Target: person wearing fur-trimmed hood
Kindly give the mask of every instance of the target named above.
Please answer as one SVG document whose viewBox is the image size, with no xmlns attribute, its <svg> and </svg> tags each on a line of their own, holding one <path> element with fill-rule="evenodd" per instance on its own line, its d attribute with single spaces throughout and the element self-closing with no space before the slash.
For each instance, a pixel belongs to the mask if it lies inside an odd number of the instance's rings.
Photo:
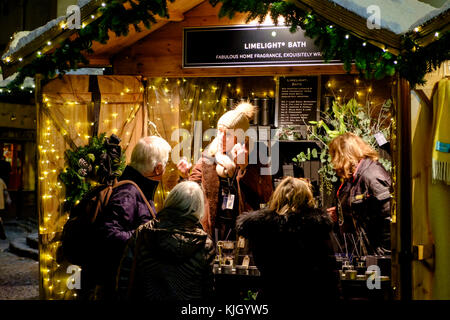
<svg viewBox="0 0 450 320">
<path fill-rule="evenodd" d="M 202 156 L 189 174 L 189 164 L 181 162 L 177 166 L 182 177 L 201 184 L 205 195 L 205 215 L 201 222 L 204 228 L 214 240 L 235 240 L 235 225 L 236 217 L 244 212 L 259 209 L 261 203 L 266 203 L 272 192 L 272 185 L 271 176 L 260 174 L 261 165 L 255 164 L 248 164 L 248 157 L 250 150 L 243 144 L 237 142 L 236 136 L 239 129 L 245 133 L 250 127 L 249 121 L 256 111 L 256 107 L 249 103 L 240 103 L 236 108 L 227 112 L 221 116 L 217 124 L 218 132 L 216 137 L 206 149 Z"/>
</svg>

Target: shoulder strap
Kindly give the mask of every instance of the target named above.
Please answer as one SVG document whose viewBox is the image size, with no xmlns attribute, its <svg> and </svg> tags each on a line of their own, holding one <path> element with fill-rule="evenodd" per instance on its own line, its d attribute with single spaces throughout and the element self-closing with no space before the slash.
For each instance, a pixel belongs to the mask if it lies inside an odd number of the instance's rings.
<svg viewBox="0 0 450 320">
<path fill-rule="evenodd" d="M 142 191 L 136 183 L 130 180 L 123 180 L 119 182 L 118 182 L 112 186 L 113 189 L 126 184 L 132 184 L 139 192 L 149 210 L 153 217 L 154 218 L 156 218 L 156 214 L 151 206 L 147 200 L 145 196 Z"/>
</svg>

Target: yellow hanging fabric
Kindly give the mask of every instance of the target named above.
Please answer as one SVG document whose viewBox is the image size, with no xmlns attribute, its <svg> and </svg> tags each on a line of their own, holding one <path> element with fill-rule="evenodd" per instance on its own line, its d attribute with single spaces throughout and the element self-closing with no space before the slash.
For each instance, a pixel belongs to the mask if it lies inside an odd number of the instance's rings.
<svg viewBox="0 0 450 320">
<path fill-rule="evenodd" d="M 447 79 L 442 79 L 438 84 L 437 90 L 433 97 L 433 126 L 432 135 L 433 139 L 432 152 L 432 183 L 429 187 L 428 193 L 429 197 L 429 207 L 431 227 L 435 243 L 435 268 L 432 295 L 432 299 L 446 300 L 450 299 L 450 235 L 448 231 L 450 227 L 450 217 L 449 213 L 450 207 L 450 183 L 448 173 L 450 169 L 450 153 L 435 150 L 437 141 L 444 143 L 450 143 L 450 81 Z M 445 167 L 447 172 L 445 177 Z"/>
<path fill-rule="evenodd" d="M 450 185 L 450 79 L 443 79 L 438 84 L 438 88 L 433 99 L 433 108 L 434 112 L 433 121 L 433 141 L 432 164 L 432 179 L 433 183 L 437 183 L 438 181 L 442 181 L 449 185 Z"/>
</svg>

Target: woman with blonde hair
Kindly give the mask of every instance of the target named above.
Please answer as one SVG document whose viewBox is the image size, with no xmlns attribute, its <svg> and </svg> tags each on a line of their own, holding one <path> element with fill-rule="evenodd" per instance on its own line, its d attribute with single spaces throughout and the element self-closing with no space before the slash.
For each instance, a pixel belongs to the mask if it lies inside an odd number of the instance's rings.
<svg viewBox="0 0 450 320">
<path fill-rule="evenodd" d="M 386 253 L 390 247 L 389 239 L 390 209 L 390 190 L 391 182 L 389 174 L 378 161 L 379 155 L 372 147 L 361 138 L 352 133 L 346 133 L 333 139 L 328 146 L 333 166 L 342 182 L 337 192 L 338 208 L 334 207 L 327 210 L 334 220 L 338 221 L 344 232 L 349 233 L 356 232 L 366 234 L 370 246 L 375 253 L 382 254 Z"/>
<path fill-rule="evenodd" d="M 334 299 L 338 298 L 338 283 L 335 271 L 334 254 L 330 242 L 330 235 L 332 222 L 327 214 L 316 208 L 311 185 L 307 180 L 290 177 L 286 177 L 277 187 L 269 200 L 267 208 L 254 212 L 246 213 L 238 217 L 236 229 L 238 234 L 243 236 L 247 239 L 256 264 L 261 274 L 262 291 L 258 295 L 261 299 L 274 300 L 289 300 Z"/>
</svg>

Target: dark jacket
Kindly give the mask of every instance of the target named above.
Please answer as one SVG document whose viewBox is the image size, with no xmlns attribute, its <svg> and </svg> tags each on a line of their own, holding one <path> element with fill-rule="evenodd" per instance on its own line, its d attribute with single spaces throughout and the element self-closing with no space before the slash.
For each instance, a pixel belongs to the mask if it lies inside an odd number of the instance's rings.
<svg viewBox="0 0 450 320">
<path fill-rule="evenodd" d="M 138 228 L 135 235 L 130 240 L 121 263 L 117 285 L 119 296 L 124 299 L 139 300 L 201 300 L 211 298 L 213 287 L 213 279 L 212 266 L 215 254 L 214 246 L 198 221 L 192 217 L 180 217 L 179 213 L 164 208 L 158 215 L 158 220 L 152 220 Z"/>
<path fill-rule="evenodd" d="M 205 197 L 205 214 L 201 222 L 205 230 L 212 236 L 216 221 L 216 216 L 218 207 L 220 183 L 216 170 L 215 158 L 203 154 L 193 169 L 189 179 L 202 185 Z M 252 211 L 260 208 L 260 204 L 268 201 L 273 190 L 272 185 L 271 176 L 267 175 L 264 176 L 260 174 L 260 170 L 261 166 L 257 165 L 249 164 L 246 169 L 245 174 L 238 183 L 240 191 L 238 195 L 239 199 L 239 212 Z"/>
<path fill-rule="evenodd" d="M 237 220 L 237 232 L 249 240 L 249 246 L 254 258 L 255 263 L 261 273 L 262 291 L 262 298 L 269 300 L 294 300 L 299 301 L 303 299 L 338 299 L 338 279 L 335 269 L 335 261 L 334 254 L 329 240 L 332 223 L 328 215 L 317 209 L 305 208 L 296 213 L 290 212 L 285 215 L 280 215 L 275 212 L 266 209 L 241 215 Z"/>
<path fill-rule="evenodd" d="M 113 290 L 118 266 L 127 242 L 132 236 L 138 227 L 153 218 L 139 191 L 131 184 L 125 184 L 125 185 L 115 188 L 111 196 L 103 214 L 99 216 L 96 222 L 96 227 L 98 231 L 97 245 L 99 246 L 96 267 L 97 270 L 93 270 L 93 275 L 98 283 L 106 286 L 107 290 Z M 150 180 L 141 175 L 138 171 L 128 165 L 119 180 L 130 180 L 136 183 L 142 191 L 150 204 L 156 212 L 153 202 L 154 194 L 159 182 Z"/>
<path fill-rule="evenodd" d="M 341 205 L 345 224 L 344 227 L 346 232 L 351 232 L 355 224 L 363 228 L 367 235 L 373 251 L 378 247 L 382 247 L 386 249 L 390 249 L 390 219 L 391 180 L 389 174 L 378 161 L 373 161 L 369 159 L 363 159 L 359 165 L 356 173 L 352 179 L 347 179 L 342 185 L 338 193 L 338 201 Z"/>
</svg>

